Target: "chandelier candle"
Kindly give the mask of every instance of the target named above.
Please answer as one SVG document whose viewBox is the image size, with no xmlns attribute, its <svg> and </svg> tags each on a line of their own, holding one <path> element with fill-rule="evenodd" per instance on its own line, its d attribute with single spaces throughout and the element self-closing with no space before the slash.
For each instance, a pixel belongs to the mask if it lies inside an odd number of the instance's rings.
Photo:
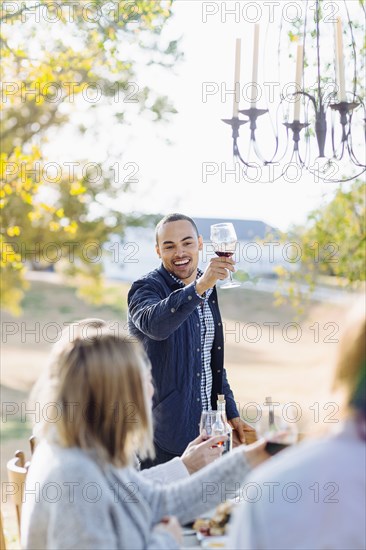
<svg viewBox="0 0 366 550">
<path fill-rule="evenodd" d="M 254 28 L 253 51 L 252 79 L 251 100 L 252 108 L 256 108 L 256 100 L 258 93 L 257 94 L 258 68 L 259 46 L 259 24 L 255 24 Z"/>
<path fill-rule="evenodd" d="M 240 75 L 241 53 L 241 39 L 236 39 L 235 60 L 234 84 L 234 90 L 233 113 L 233 118 L 238 117 L 238 113 L 240 96 Z M 239 90 L 239 97 L 237 102 L 237 96 L 236 91 L 238 86 Z"/>
<path fill-rule="evenodd" d="M 345 87 L 345 70 L 344 66 L 343 45 L 343 39 L 342 22 L 341 18 L 337 18 L 336 29 L 336 56 L 338 72 L 338 82 L 339 88 L 338 97 L 340 102 L 346 102 L 347 100 L 346 92 Z"/>
<path fill-rule="evenodd" d="M 296 72 L 295 80 L 296 86 L 296 91 L 300 91 L 302 88 L 303 61 L 303 45 L 297 45 Z M 294 112 L 293 121 L 300 121 L 301 94 L 300 96 L 299 94 L 295 96 L 294 108 Z"/>
</svg>

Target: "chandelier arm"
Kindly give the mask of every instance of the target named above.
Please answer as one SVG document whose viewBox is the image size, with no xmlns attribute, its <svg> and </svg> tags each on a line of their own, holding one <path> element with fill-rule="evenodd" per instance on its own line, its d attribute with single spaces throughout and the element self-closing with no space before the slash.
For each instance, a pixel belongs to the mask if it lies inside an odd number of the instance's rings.
<svg viewBox="0 0 366 550">
<path fill-rule="evenodd" d="M 308 173 L 309 172 L 312 176 L 315 176 L 324 182 L 329 183 L 340 183 L 343 181 L 348 181 L 346 180 L 334 179 L 330 179 L 324 176 L 322 176 L 320 172 L 315 170 L 313 170 L 308 166 L 304 165 L 304 167 Z"/>
<path fill-rule="evenodd" d="M 357 174 L 345 179 L 331 180 L 326 180 L 324 179 L 325 182 L 334 183 L 344 183 L 355 180 L 365 172 L 366 172 L 366 166 L 362 171 Z"/>
<path fill-rule="evenodd" d="M 320 172 L 314 171 L 309 167 L 305 165 L 304 164 L 305 169 L 310 173 L 313 175 L 315 175 L 324 182 L 327 183 L 343 183 L 347 182 L 352 181 L 360 176 L 365 172 L 366 172 L 366 167 L 363 168 L 359 173 L 348 178 L 342 179 L 332 179 L 321 176 Z"/>
<path fill-rule="evenodd" d="M 276 115 L 276 123 L 277 131 L 276 136 L 278 140 L 276 152 L 277 152 L 279 143 L 279 137 L 278 139 L 279 133 L 279 121 L 278 123 L 279 111 L 282 103 L 282 99 L 281 101 L 277 108 Z M 276 162 L 278 162 L 282 161 L 286 154 L 288 148 L 289 140 L 289 135 L 288 128 L 286 128 L 286 145 L 284 149 L 284 152 L 281 157 L 276 160 Z M 275 159 L 275 155 L 274 155 L 271 160 L 272 163 Z"/>
<path fill-rule="evenodd" d="M 242 163 L 243 164 L 249 168 L 253 167 L 253 165 L 251 165 L 242 158 L 244 157 L 241 156 L 239 148 L 237 143 L 237 139 L 235 138 L 234 137 L 233 146 L 233 151 L 234 157 L 239 158 L 239 159 Z"/>
<path fill-rule="evenodd" d="M 278 67 L 278 77 L 280 83 L 281 81 L 281 38 L 283 23 L 282 17 L 281 16 L 280 21 L 279 33 L 277 49 Z"/>
<path fill-rule="evenodd" d="M 331 125 L 331 138 L 333 155 L 334 157 L 336 156 L 335 139 L 334 119 L 334 112 L 332 112 Z"/>
<path fill-rule="evenodd" d="M 305 164 L 309 164 L 310 162 L 311 151 L 310 150 L 310 135 L 308 131 L 305 131 L 305 136 L 304 138 L 306 146 L 305 151 Z M 305 123 L 308 127 L 310 125 L 309 120 L 309 108 L 310 100 L 311 99 L 307 98 L 308 99 L 305 110 Z"/>
<path fill-rule="evenodd" d="M 333 110 L 332 112 L 332 116 L 331 135 L 332 145 L 333 157 L 335 160 L 340 161 L 343 157 L 345 150 L 345 143 L 347 140 L 347 135 L 342 136 L 342 140 L 340 145 L 338 149 L 336 148 L 335 141 L 334 119 Z M 339 153 L 339 148 L 341 148 L 341 150 Z"/>
<path fill-rule="evenodd" d="M 300 153 L 299 149 L 297 149 L 296 154 L 297 158 L 299 162 L 298 163 L 302 169 L 303 168 L 305 167 L 305 163 L 302 158 Z"/>
<path fill-rule="evenodd" d="M 250 109 L 239 110 L 239 113 L 244 115 L 249 118 L 251 134 L 250 135 L 250 142 L 253 146 L 254 152 L 257 156 L 261 162 L 262 162 L 266 165 L 272 162 L 277 150 L 278 146 L 278 137 L 275 133 L 275 140 L 276 144 L 275 148 L 275 152 L 272 156 L 272 160 L 266 160 L 260 151 L 255 135 L 257 127 L 257 118 L 268 113 L 268 109 L 258 109 L 255 107 L 248 108 Z M 271 120 L 272 130 L 273 128 L 273 124 Z"/>
<path fill-rule="evenodd" d="M 315 97 L 307 92 L 303 91 L 299 91 L 301 92 L 295 92 L 295 96 L 296 94 L 300 95 L 300 94 L 308 98 L 313 104 L 313 106 L 316 113 L 317 109 L 316 101 Z"/>
<path fill-rule="evenodd" d="M 265 159 L 263 155 L 262 155 L 255 137 L 250 141 L 252 141 L 253 147 L 253 149 L 255 153 L 261 162 L 265 165 L 269 164 L 270 162 Z"/>
<path fill-rule="evenodd" d="M 353 112 L 351 111 L 349 115 L 348 128 L 346 135 L 347 143 L 350 141 L 352 141 L 352 137 L 351 133 L 352 125 Z"/>
<path fill-rule="evenodd" d="M 281 178 L 283 178 L 285 173 L 285 170 L 282 170 L 281 174 L 277 177 L 272 180 L 274 182 L 280 179 Z M 286 166 L 288 166 L 288 164 L 291 164 L 294 156 L 295 151 L 293 150 L 289 163 L 287 163 Z"/>
<path fill-rule="evenodd" d="M 347 149 L 351 158 L 352 159 L 353 159 L 354 164 L 355 164 L 359 167 L 366 169 L 366 165 L 361 163 L 356 156 L 353 150 L 352 143 L 352 138 L 350 143 L 347 142 Z"/>
<path fill-rule="evenodd" d="M 345 150 L 346 144 L 346 142 L 344 141 L 342 141 L 341 146 L 341 151 L 338 157 L 338 158 L 335 159 L 339 161 L 343 158 Z"/>
<path fill-rule="evenodd" d="M 357 101 L 358 99 L 359 106 L 361 106 L 364 114 L 364 117 L 366 117 L 366 105 L 364 101 L 364 98 L 360 96 L 356 96 Z"/>
<path fill-rule="evenodd" d="M 270 110 L 268 108 L 267 110 L 268 114 L 271 125 L 275 140 L 275 149 L 270 161 L 267 162 L 267 164 L 273 162 L 277 153 L 279 145 L 279 139 L 278 124 L 278 120 L 276 115 L 276 124 L 273 122 Z M 265 106 L 269 107 L 268 102 L 265 102 L 268 104 Z"/>
</svg>

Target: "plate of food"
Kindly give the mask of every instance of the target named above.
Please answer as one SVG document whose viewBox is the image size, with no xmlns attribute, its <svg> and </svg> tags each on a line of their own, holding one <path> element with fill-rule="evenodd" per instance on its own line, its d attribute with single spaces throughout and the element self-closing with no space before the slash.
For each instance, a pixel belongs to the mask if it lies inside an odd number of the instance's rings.
<svg viewBox="0 0 366 550">
<path fill-rule="evenodd" d="M 225 548 L 227 540 L 226 533 L 227 525 L 230 519 L 233 508 L 233 503 L 227 503 L 220 504 L 211 518 L 199 518 L 193 523 L 193 528 L 197 533 L 197 537 L 203 548 Z"/>
</svg>

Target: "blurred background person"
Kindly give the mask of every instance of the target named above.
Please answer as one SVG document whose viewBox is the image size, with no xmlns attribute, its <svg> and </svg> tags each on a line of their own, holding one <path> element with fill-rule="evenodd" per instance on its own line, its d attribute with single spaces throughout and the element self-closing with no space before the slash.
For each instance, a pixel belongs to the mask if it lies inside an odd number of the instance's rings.
<svg viewBox="0 0 366 550">
<path fill-rule="evenodd" d="M 252 496 L 239 506 L 235 512 L 230 530 L 229 549 L 315 549 L 364 550 L 366 546 L 366 394 L 366 330 L 364 305 L 353 310 L 340 344 L 334 386 L 343 389 L 342 419 L 336 430 L 325 438 L 305 442 L 278 455 L 251 475 L 247 480 L 255 489 Z"/>
</svg>

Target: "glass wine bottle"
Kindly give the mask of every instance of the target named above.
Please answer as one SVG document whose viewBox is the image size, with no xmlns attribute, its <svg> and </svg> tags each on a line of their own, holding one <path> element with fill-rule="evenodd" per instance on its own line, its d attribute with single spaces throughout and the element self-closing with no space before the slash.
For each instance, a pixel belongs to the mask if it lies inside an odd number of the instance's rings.
<svg viewBox="0 0 366 550">
<path fill-rule="evenodd" d="M 228 452 L 232 450 L 232 428 L 228 422 L 227 420 L 226 413 L 226 404 L 225 395 L 221 394 L 218 394 L 217 405 L 217 411 L 220 412 L 225 426 L 225 432 L 228 436 L 228 440 L 224 443 L 224 453 Z"/>
<path fill-rule="evenodd" d="M 214 436 L 225 435 L 226 431 L 225 425 L 220 411 L 216 411 L 216 416 L 214 424 L 212 426 L 212 435 Z M 217 446 L 222 447 L 223 445 L 224 449 L 224 453 L 225 451 L 225 443 L 227 442 L 222 441 L 218 441 Z"/>
</svg>

